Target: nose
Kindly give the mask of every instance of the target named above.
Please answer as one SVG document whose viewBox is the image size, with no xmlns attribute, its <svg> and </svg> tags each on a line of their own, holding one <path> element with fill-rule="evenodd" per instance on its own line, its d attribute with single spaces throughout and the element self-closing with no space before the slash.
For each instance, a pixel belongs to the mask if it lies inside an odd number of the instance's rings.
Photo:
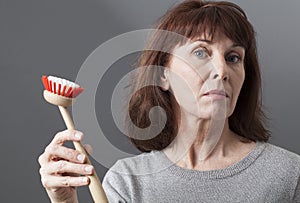
<svg viewBox="0 0 300 203">
<path fill-rule="evenodd" d="M 228 69 L 228 65 L 224 57 L 220 55 L 221 56 L 215 56 L 212 62 L 213 66 L 213 71 L 212 69 L 211 75 L 212 79 L 217 80 L 228 81 L 229 79 Z"/>
</svg>

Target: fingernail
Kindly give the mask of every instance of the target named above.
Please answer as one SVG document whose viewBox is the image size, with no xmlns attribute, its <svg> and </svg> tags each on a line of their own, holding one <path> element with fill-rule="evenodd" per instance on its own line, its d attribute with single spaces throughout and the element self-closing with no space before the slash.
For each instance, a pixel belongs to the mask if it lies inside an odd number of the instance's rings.
<svg viewBox="0 0 300 203">
<path fill-rule="evenodd" d="M 83 184 L 84 183 L 88 182 L 88 178 L 87 177 L 83 177 L 82 180 Z"/>
<path fill-rule="evenodd" d="M 83 161 L 84 161 L 85 156 L 83 154 L 79 154 L 77 157 L 78 160 L 82 162 Z"/>
<path fill-rule="evenodd" d="M 85 166 L 85 171 L 90 173 L 91 172 L 92 172 L 93 167 L 91 166 L 87 166 L 86 168 Z"/>
<path fill-rule="evenodd" d="M 74 136 L 76 137 L 74 138 L 80 139 L 81 138 L 81 134 L 77 132 L 76 132 Z"/>
</svg>

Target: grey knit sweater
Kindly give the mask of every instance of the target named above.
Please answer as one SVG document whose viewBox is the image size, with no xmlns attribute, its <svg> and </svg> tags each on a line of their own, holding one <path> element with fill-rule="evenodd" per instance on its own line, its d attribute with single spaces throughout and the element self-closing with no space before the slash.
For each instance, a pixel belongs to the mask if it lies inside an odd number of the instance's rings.
<svg viewBox="0 0 300 203">
<path fill-rule="evenodd" d="M 218 203 L 231 203 L 240 202 L 245 203 L 249 202 L 254 203 L 278 203 L 295 202 L 300 203 L 300 156 L 271 144 L 265 143 L 257 142 L 256 146 L 244 159 L 233 165 L 225 169 L 206 171 L 200 171 L 185 169 L 174 164 L 160 151 L 154 151 L 118 161 L 107 173 L 103 181 L 103 185 L 110 202 L 120 202 L 153 203 L 168 202 L 172 203 L 176 202 Z"/>
</svg>

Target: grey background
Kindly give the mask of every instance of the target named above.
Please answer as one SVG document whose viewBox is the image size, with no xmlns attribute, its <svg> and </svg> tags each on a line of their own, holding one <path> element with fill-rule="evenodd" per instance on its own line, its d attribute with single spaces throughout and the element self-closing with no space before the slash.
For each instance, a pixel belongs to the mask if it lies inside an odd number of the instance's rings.
<svg viewBox="0 0 300 203">
<path fill-rule="evenodd" d="M 88 0 L 83 1 L 75 0 L 0 0 L 0 102 L 1 162 L 1 179 L 0 202 L 49 202 L 45 192 L 40 184 L 39 167 L 37 159 L 45 147 L 50 141 L 55 133 L 65 128 L 57 108 L 46 103 L 41 96 L 43 88 L 40 79 L 43 74 L 53 74 L 74 80 L 82 63 L 93 50 L 108 39 L 128 31 L 151 27 L 159 16 L 179 0 Z M 296 0 L 290 0 L 284 3 L 279 0 L 235 0 L 247 13 L 257 32 L 260 58 L 263 75 L 263 101 L 271 120 L 269 124 L 273 136 L 271 142 L 299 154 L 300 150 L 299 146 L 300 140 L 298 131 L 300 110 L 298 106 L 300 102 L 299 87 L 300 70 L 299 65 L 300 41 L 300 23 L 299 18 L 300 2 Z M 100 125 L 104 126 L 111 142 L 121 149 L 130 152 L 135 152 L 128 142 L 113 130 L 112 124 L 105 106 L 111 95 L 113 85 L 135 59 L 136 55 L 130 55 L 115 63 L 99 86 L 96 100 L 100 103 L 96 108 Z M 92 202 L 86 187 L 80 189 L 79 199 L 83 202 Z M 94 163 L 101 178 L 105 174 L 106 168 Z"/>
</svg>

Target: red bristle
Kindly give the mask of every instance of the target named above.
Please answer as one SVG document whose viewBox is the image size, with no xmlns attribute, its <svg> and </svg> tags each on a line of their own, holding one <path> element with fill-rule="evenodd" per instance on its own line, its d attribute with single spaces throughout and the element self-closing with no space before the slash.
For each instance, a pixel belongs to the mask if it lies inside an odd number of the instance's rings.
<svg viewBox="0 0 300 203">
<path fill-rule="evenodd" d="M 42 81 L 45 89 L 49 91 L 48 79 L 47 76 L 42 76 Z"/>
<path fill-rule="evenodd" d="M 57 94 L 55 93 L 57 93 L 56 90 L 56 82 L 53 82 L 53 89 L 54 87 L 53 93 Z"/>
<path fill-rule="evenodd" d="M 47 90 L 53 93 L 63 96 L 73 98 L 77 97 L 80 94 L 85 90 L 81 87 L 71 87 L 73 86 L 67 87 L 67 86 L 60 83 L 58 83 L 48 79 L 48 76 L 43 75 L 41 79 L 42 79 L 42 82 L 46 90 Z"/>
<path fill-rule="evenodd" d="M 85 90 L 81 87 L 77 87 L 79 88 L 75 88 L 73 92 L 72 97 L 73 98 L 77 97 L 78 95 L 84 91 Z"/>
<path fill-rule="evenodd" d="M 69 88 L 66 94 L 65 95 L 66 97 L 70 97 L 69 96 L 72 91 L 72 87 L 69 87 Z"/>
<path fill-rule="evenodd" d="M 53 92 L 52 87 L 52 81 L 50 79 L 50 92 Z"/>
<path fill-rule="evenodd" d="M 61 89 L 61 84 L 58 84 L 58 95 L 60 95 Z"/>
<path fill-rule="evenodd" d="M 73 94 L 74 94 L 75 89 L 76 90 L 75 86 L 72 90 L 72 93 L 71 91 L 69 96 L 70 98 L 74 98 Z"/>
<path fill-rule="evenodd" d="M 66 85 L 63 86 L 62 96 L 65 96 Z"/>
<path fill-rule="evenodd" d="M 49 80 L 47 78 L 48 82 L 48 85 L 49 89 L 48 89 L 51 93 L 51 85 Z"/>
<path fill-rule="evenodd" d="M 72 90 L 69 94 L 68 97 L 73 98 L 72 96 L 74 89 L 73 87 Z"/>
</svg>

